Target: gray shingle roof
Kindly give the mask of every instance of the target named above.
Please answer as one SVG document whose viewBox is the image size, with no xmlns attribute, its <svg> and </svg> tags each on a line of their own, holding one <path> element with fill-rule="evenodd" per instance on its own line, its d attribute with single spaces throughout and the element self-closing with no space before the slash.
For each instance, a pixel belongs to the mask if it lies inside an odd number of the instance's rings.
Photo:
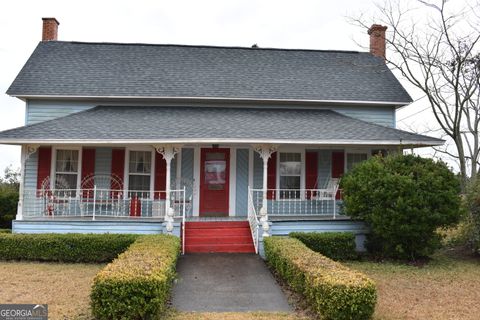
<svg viewBox="0 0 480 320">
<path fill-rule="evenodd" d="M 253 99 L 365 101 L 397 103 L 401 105 L 411 102 L 411 98 L 382 60 L 368 53 L 362 52 L 280 49 L 166 45 L 92 43 L 50 41 L 39 44 L 6 93 L 13 96 L 52 95 L 68 96 L 173 97 Z"/>
<path fill-rule="evenodd" d="M 199 143 L 203 142 L 214 143 L 229 142 L 242 143 L 259 143 L 338 144 L 433 145 L 442 144 L 443 140 L 407 132 L 366 122 L 342 115 L 331 110 L 303 109 L 220 108 L 208 107 L 141 107 L 99 106 L 92 109 L 63 117 L 18 128 L 0 132 L 0 143 L 41 143 L 45 142 L 58 143 L 137 143 L 141 142 L 148 143 L 164 142 L 181 143 Z"/>
</svg>

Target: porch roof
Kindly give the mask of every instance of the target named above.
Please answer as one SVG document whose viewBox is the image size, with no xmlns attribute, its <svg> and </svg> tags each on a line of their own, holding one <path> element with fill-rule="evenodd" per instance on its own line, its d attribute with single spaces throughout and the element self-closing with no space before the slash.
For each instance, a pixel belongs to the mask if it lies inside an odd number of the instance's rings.
<svg viewBox="0 0 480 320">
<path fill-rule="evenodd" d="M 403 145 L 406 147 L 440 145 L 445 141 L 435 138 L 416 134 L 355 119 L 327 109 L 279 109 L 192 107 L 99 106 L 89 110 L 72 114 L 64 117 L 0 132 L 0 143 L 9 144 L 141 144 L 176 143 L 265 143 L 290 144 L 334 145 Z"/>
</svg>

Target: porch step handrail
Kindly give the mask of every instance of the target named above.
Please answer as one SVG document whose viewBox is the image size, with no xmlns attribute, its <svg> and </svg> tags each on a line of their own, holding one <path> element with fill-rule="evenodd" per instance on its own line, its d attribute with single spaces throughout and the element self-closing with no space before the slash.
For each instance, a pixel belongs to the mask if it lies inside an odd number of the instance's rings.
<svg viewBox="0 0 480 320">
<path fill-rule="evenodd" d="M 182 212 L 182 227 L 181 225 L 182 237 L 181 239 L 182 243 L 182 254 L 185 254 L 185 236 L 186 218 L 186 203 L 185 199 L 186 193 L 186 188 L 184 185 L 183 190 L 183 201 Z"/>
<path fill-rule="evenodd" d="M 259 236 L 259 227 L 260 223 L 257 214 L 253 200 L 252 191 L 252 190 L 249 185 L 248 190 L 248 220 L 250 227 L 253 241 L 255 249 L 255 253 L 258 254 Z"/>
</svg>

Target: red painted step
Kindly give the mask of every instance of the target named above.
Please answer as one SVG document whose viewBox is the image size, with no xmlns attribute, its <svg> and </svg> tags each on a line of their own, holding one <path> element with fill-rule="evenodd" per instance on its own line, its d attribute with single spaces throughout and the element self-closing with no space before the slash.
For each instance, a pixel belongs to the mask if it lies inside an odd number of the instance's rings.
<svg viewBox="0 0 480 320">
<path fill-rule="evenodd" d="M 214 228 L 218 229 L 219 228 L 249 228 L 249 224 L 248 221 L 233 221 L 229 222 L 186 222 L 186 227 L 189 228 L 196 229 L 200 229 L 204 228 L 205 229 Z"/>
<path fill-rule="evenodd" d="M 194 236 L 186 237 L 188 242 L 188 243 L 197 245 L 198 244 L 252 244 L 252 238 L 251 234 L 246 236 Z"/>
<path fill-rule="evenodd" d="M 185 249 L 186 253 L 254 253 L 255 251 L 253 244 L 227 244 L 205 245 L 187 245 L 186 243 Z"/>
<path fill-rule="evenodd" d="M 191 236 L 235 236 L 250 235 L 251 233 L 250 229 L 248 228 L 234 228 L 230 229 L 226 228 L 215 229 L 215 228 L 208 229 L 204 228 L 196 229 L 192 229 L 188 227 L 185 228 L 185 233 L 186 237 Z"/>
<path fill-rule="evenodd" d="M 206 222 L 187 222 L 185 225 L 185 251 L 188 253 L 215 253 L 213 252 L 231 253 L 235 252 L 242 253 L 251 253 L 255 252 L 249 225 L 248 221 L 238 221 Z"/>
</svg>

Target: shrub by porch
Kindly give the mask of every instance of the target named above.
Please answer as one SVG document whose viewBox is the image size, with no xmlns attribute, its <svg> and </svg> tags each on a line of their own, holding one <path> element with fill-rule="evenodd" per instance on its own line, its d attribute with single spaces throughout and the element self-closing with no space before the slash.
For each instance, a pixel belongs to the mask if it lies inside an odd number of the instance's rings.
<svg viewBox="0 0 480 320">
<path fill-rule="evenodd" d="M 460 190 L 459 181 L 445 163 L 410 155 L 391 155 L 386 157 L 373 157 L 357 165 L 342 178 L 343 197 L 346 214 L 353 218 L 363 219 L 369 226 L 371 231 L 367 236 L 367 247 L 369 251 L 381 258 L 414 259 L 427 256 L 440 246 L 440 238 L 437 229 L 455 225 L 460 219 Z"/>
<path fill-rule="evenodd" d="M 311 250 L 297 239 L 278 237 L 269 237 L 264 240 L 266 258 L 268 263 L 295 290 L 304 295 L 317 313 L 326 319 L 370 319 L 374 312 L 377 296 L 374 282 L 361 273 L 354 271 Z"/>
<path fill-rule="evenodd" d="M 288 235 L 299 240 L 312 250 L 334 260 L 350 260 L 355 259 L 359 256 L 356 251 L 355 234 L 350 232 L 293 232 Z"/>
<path fill-rule="evenodd" d="M 175 275 L 175 268 L 180 249 L 180 241 L 177 237 L 166 235 L 154 235 L 140 237 L 129 249 L 98 273 L 94 280 L 91 296 L 92 311 L 97 319 L 135 319 L 156 318 L 165 310 L 166 304 Z"/>
<path fill-rule="evenodd" d="M 103 262 L 110 262 L 127 249 L 139 236 L 131 234 L 20 234 L 0 233 L 0 260 L 18 260 L 41 261 L 70 262 L 98 263 Z"/>
</svg>

